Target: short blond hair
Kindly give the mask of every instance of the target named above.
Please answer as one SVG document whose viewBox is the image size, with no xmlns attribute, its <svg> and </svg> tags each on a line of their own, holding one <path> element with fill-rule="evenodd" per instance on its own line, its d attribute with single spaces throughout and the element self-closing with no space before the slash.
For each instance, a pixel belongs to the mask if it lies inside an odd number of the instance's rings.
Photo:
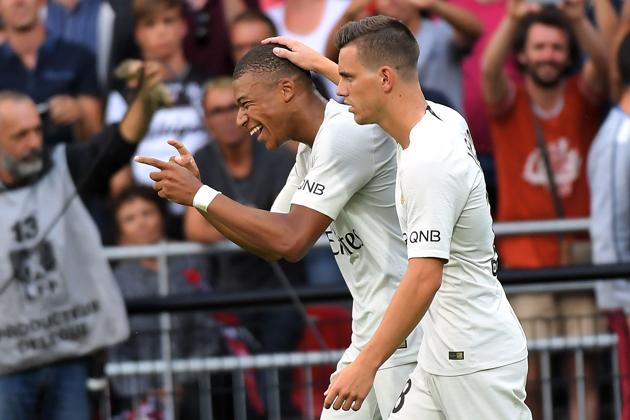
<svg viewBox="0 0 630 420">
<path fill-rule="evenodd" d="M 202 97 L 202 105 L 205 104 L 205 101 L 209 92 L 215 89 L 232 89 L 232 85 L 233 79 L 228 76 L 219 76 L 214 78 L 210 79 L 203 84 Z"/>
</svg>

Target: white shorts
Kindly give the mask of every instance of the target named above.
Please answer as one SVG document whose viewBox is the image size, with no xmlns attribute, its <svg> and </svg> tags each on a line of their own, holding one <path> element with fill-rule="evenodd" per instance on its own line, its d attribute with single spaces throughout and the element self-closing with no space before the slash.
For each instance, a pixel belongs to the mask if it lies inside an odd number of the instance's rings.
<svg viewBox="0 0 630 420">
<path fill-rule="evenodd" d="M 411 375 L 397 401 L 389 420 L 480 420 L 532 420 L 532 415 L 524 401 L 526 396 L 525 385 L 527 374 L 527 359 L 508 365 L 459 376 L 441 376 L 429 374 L 418 366 Z"/>
<path fill-rule="evenodd" d="M 372 388 L 358 411 L 350 410 L 346 411 L 342 410 L 327 409 L 323 408 L 320 419 L 327 420 L 339 419 L 348 420 L 377 420 L 386 419 L 391 412 L 398 397 L 406 381 L 414 370 L 416 366 L 416 362 L 406 364 L 393 367 L 379 369 L 376 374 Z M 331 376 L 331 382 L 340 371 L 349 364 L 339 362 L 337 369 Z"/>
</svg>

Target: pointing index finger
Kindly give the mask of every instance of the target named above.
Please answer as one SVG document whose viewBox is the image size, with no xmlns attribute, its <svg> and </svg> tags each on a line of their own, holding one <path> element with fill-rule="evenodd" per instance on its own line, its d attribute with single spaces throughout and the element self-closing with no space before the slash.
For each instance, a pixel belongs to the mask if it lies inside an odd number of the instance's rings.
<svg viewBox="0 0 630 420">
<path fill-rule="evenodd" d="M 168 167 L 168 163 L 155 158 L 143 156 L 137 156 L 133 159 L 139 163 L 144 164 L 155 167 L 156 168 L 162 170 L 166 169 Z"/>
</svg>

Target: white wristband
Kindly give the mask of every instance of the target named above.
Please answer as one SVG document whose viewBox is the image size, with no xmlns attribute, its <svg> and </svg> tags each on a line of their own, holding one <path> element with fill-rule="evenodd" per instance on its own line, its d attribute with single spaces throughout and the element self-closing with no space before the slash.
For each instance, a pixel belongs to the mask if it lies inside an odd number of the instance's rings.
<svg viewBox="0 0 630 420">
<path fill-rule="evenodd" d="M 193 207 L 201 211 L 206 212 L 208 207 L 217 195 L 222 193 L 206 185 L 202 185 L 196 193 L 193 199 Z"/>
</svg>

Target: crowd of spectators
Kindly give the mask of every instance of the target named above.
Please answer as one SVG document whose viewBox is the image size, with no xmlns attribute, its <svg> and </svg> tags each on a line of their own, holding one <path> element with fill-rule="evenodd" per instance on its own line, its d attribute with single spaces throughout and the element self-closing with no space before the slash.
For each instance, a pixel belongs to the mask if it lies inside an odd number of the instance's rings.
<svg viewBox="0 0 630 420">
<path fill-rule="evenodd" d="M 372 14 L 386 14 L 400 19 L 415 34 L 420 46 L 419 77 L 428 99 L 453 107 L 467 118 L 488 187 L 489 198 L 497 222 L 592 217 L 590 234 L 523 235 L 498 239 L 497 247 L 502 268 L 537 268 L 583 262 L 605 263 L 630 261 L 630 25 L 630 3 L 611 0 L 559 0 L 555 3 L 507 0 L 0 0 L 0 213 L 10 215 L 22 187 L 33 189 L 39 178 L 47 178 L 65 151 L 71 181 L 101 232 L 105 243 L 126 246 L 178 239 L 209 244 L 224 239 L 195 210 L 157 199 L 150 187 L 149 168 L 131 161 L 131 152 L 166 160 L 176 152 L 165 140 L 180 139 L 195 156 L 202 180 L 243 204 L 269 210 L 294 163 L 295 147 L 269 152 L 236 123 L 237 111 L 230 82 L 234 64 L 252 47 L 269 36 L 286 35 L 335 60 L 334 33 L 343 23 Z M 600 311 L 624 310 L 630 326 L 630 284 L 625 280 L 603 282 L 592 292 L 515 294 L 510 300 L 529 338 L 595 333 L 603 327 L 587 319 Z M 252 290 L 283 287 L 270 266 L 258 257 L 241 253 L 169 260 L 170 288 L 173 293 Z M 46 253 L 46 230 L 16 210 L 15 219 L 1 224 L 0 237 L 16 236 L 16 241 L 0 249 L 0 281 L 22 274 L 26 299 L 40 299 L 45 292 L 26 283 L 40 281 L 26 266 L 27 253 Z M 304 327 L 299 314 L 293 310 L 236 314 L 251 335 L 250 352 L 292 351 L 298 345 Z M 294 287 L 343 283 L 329 250 L 314 249 L 302 263 L 281 265 Z M 158 294 L 155 258 L 117 264 L 112 271 L 125 298 Z M 111 358 L 160 358 L 157 339 L 140 344 L 137 337 L 112 351 Z M 222 353 L 225 346 L 205 340 L 205 353 L 196 348 L 193 335 L 177 341 L 174 352 L 181 357 Z M 0 417 L 15 418 L 4 394 L 17 380 L 14 369 L 0 369 Z M 536 417 L 540 405 L 536 355 L 530 358 L 530 404 Z M 174 320 L 175 325 L 191 332 L 190 323 L 216 329 L 216 318 L 181 317 Z M 597 418 L 598 402 L 594 381 L 587 380 L 588 418 Z M 313 74 L 319 92 L 328 99 L 337 100 L 334 84 Z M 156 319 L 132 318 L 132 332 L 158 330 Z M 58 359 L 25 362 L 25 370 L 57 365 Z M 39 256 L 39 269 L 52 274 L 56 261 Z M 124 382 L 113 385 L 123 400 L 132 398 Z M 118 144 L 123 140 L 139 141 L 135 152 Z M 61 196 L 49 198 L 52 208 L 67 206 Z M 157 387 L 149 382 L 135 385 L 146 393 Z M 0 305 L 4 301 L 9 285 L 0 284 Z M 573 393 L 569 395 L 572 419 L 577 417 Z M 32 118 L 16 129 L 12 118 Z M 137 103 L 149 104 L 144 114 L 133 108 Z M 87 156 L 94 160 L 94 167 L 77 161 Z M 16 148 L 17 141 L 30 141 L 30 148 Z M 108 140 L 118 151 L 101 150 Z M 18 254 L 24 238 L 33 240 Z M 594 370 L 587 357 L 586 377 Z M 581 316 L 584 322 L 559 322 Z M 42 151 L 38 135 L 52 157 Z M 50 290 L 59 285 L 47 279 Z M 149 74 L 153 85 L 146 89 Z"/>
</svg>

